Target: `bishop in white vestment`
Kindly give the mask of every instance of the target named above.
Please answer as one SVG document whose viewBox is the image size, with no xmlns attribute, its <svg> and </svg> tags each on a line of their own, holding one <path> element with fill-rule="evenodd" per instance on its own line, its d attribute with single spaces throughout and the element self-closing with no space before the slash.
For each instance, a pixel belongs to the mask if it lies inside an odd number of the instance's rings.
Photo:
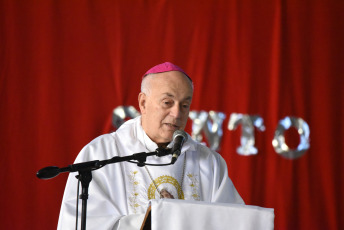
<svg viewBox="0 0 344 230">
<path fill-rule="evenodd" d="M 110 164 L 92 172 L 93 179 L 89 187 L 89 196 L 87 204 L 87 229 L 139 229 L 150 199 L 171 198 L 185 200 L 230 203 L 244 203 L 229 177 L 226 163 L 220 155 L 207 147 L 193 140 L 189 135 L 187 140 L 182 147 L 180 155 L 175 164 L 166 166 L 149 166 L 140 167 L 133 163 L 125 162 Z M 125 123 L 115 132 L 103 135 L 95 139 L 83 148 L 76 159 L 75 163 L 88 161 L 109 159 L 115 156 L 126 156 L 142 152 L 154 152 L 158 147 L 159 140 L 171 142 L 166 147 L 172 148 L 172 135 L 175 130 L 184 129 L 188 115 L 193 89 L 188 91 L 190 87 L 189 81 L 182 70 L 170 63 L 164 65 L 162 71 L 149 73 L 158 76 L 150 84 L 150 91 L 140 95 L 139 100 L 142 115 Z M 77 192 L 77 184 L 76 173 L 71 173 L 68 178 L 62 203 L 58 225 L 58 229 L 66 230 L 75 228 L 75 219 Z M 171 162 L 171 154 L 163 157 L 152 156 L 147 158 L 146 164 L 167 164 Z M 160 102 L 158 94 L 149 99 L 150 92 L 153 96 L 156 88 L 163 96 Z M 156 110 L 153 115 L 161 115 L 162 119 L 148 117 L 152 110 Z M 173 79 L 171 83 L 162 80 L 158 88 L 153 85 L 160 80 Z M 154 129 L 154 122 L 160 124 L 158 128 Z M 148 100 L 159 100 L 155 103 Z M 178 86 L 173 86 L 176 81 Z M 79 210 L 79 219 L 81 214 Z"/>
</svg>

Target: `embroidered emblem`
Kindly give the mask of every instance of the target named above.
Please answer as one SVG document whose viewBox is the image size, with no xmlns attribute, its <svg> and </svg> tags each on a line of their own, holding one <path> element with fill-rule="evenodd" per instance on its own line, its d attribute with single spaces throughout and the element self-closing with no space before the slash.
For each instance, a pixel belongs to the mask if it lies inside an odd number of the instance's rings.
<svg viewBox="0 0 344 230">
<path fill-rule="evenodd" d="M 179 183 L 175 178 L 171 176 L 164 175 L 155 179 L 154 182 L 151 183 L 148 189 L 147 195 L 149 200 L 151 199 L 155 199 L 156 197 L 156 188 L 154 184 L 155 183 L 157 187 L 158 187 L 163 184 L 171 184 L 177 191 L 178 195 L 178 199 L 184 199 L 184 194 L 181 187 Z"/>
<path fill-rule="evenodd" d="M 131 171 L 129 176 L 129 180 L 131 183 L 133 188 L 131 193 L 129 197 L 129 204 L 135 214 L 137 213 L 137 208 L 141 206 L 138 202 L 138 194 L 139 196 L 138 189 L 139 181 L 137 181 L 136 176 L 138 172 L 139 171 Z"/>
</svg>

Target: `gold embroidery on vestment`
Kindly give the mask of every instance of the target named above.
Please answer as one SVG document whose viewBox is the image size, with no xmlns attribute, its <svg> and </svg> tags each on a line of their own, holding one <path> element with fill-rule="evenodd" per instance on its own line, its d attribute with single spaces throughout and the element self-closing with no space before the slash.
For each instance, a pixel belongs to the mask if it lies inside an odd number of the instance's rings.
<svg viewBox="0 0 344 230">
<path fill-rule="evenodd" d="M 191 195 L 194 200 L 200 201 L 200 197 L 198 193 L 199 185 L 199 184 L 198 180 L 196 176 L 190 173 L 186 175 L 188 176 L 188 177 L 191 181 L 192 182 L 188 185 L 191 187 L 192 195 Z"/>
<path fill-rule="evenodd" d="M 133 210 L 133 211 L 136 215 L 137 211 L 137 208 L 142 205 L 138 204 L 137 198 L 139 194 L 137 191 L 137 186 L 139 185 L 139 181 L 135 178 L 138 171 L 131 171 L 129 177 L 129 179 L 132 185 L 133 189 L 129 198 L 129 204 Z"/>
</svg>

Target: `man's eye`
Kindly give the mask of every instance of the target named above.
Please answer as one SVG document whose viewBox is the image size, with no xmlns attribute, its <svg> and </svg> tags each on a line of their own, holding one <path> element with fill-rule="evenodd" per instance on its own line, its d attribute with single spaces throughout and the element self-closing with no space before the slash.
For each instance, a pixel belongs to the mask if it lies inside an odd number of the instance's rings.
<svg viewBox="0 0 344 230">
<path fill-rule="evenodd" d="M 163 101 L 163 104 L 167 106 L 172 105 L 172 102 L 170 101 Z"/>
</svg>

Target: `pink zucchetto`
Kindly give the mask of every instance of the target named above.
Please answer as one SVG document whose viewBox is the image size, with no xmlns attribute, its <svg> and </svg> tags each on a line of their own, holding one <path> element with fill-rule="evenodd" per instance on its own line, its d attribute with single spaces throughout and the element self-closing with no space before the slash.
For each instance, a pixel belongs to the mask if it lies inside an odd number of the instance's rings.
<svg viewBox="0 0 344 230">
<path fill-rule="evenodd" d="M 168 62 L 164 62 L 166 63 L 159 64 L 153 67 L 146 72 L 143 76 L 143 79 L 146 75 L 151 74 L 160 73 L 172 71 L 177 71 L 181 72 L 187 76 L 191 81 L 192 83 L 192 79 L 186 74 L 184 70 L 177 66 L 172 63 Z"/>
</svg>

